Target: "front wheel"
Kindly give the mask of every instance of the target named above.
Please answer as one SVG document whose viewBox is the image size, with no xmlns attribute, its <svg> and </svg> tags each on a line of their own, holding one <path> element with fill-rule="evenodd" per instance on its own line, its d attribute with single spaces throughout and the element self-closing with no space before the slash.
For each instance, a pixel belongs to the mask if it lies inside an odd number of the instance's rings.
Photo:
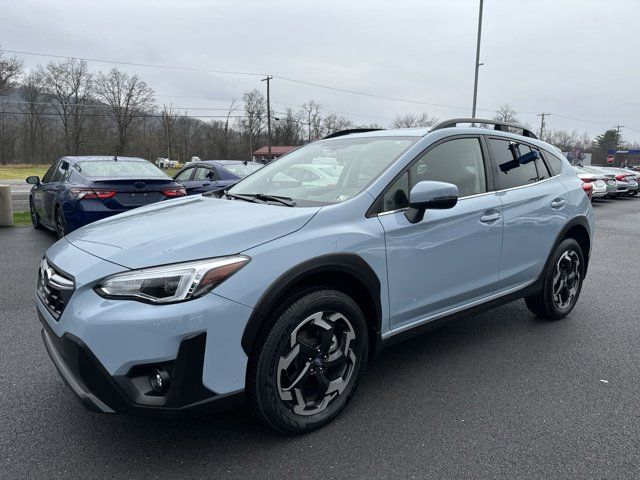
<svg viewBox="0 0 640 480">
<path fill-rule="evenodd" d="M 553 320 L 562 319 L 571 312 L 579 297 L 584 277 L 586 265 L 581 247 L 575 239 L 569 238 L 561 242 L 554 251 L 549 264 L 546 268 L 542 290 L 538 293 L 525 298 L 526 304 L 530 311 L 542 318 Z"/>
<path fill-rule="evenodd" d="M 362 311 L 353 299 L 339 291 L 323 289 L 307 293 L 295 301 L 279 315 L 271 329 L 262 335 L 250 361 L 247 387 L 251 403 L 257 414 L 269 425 L 285 434 L 303 433 L 325 425 L 336 417 L 345 407 L 354 392 L 367 363 L 368 347 L 367 327 Z"/>
</svg>

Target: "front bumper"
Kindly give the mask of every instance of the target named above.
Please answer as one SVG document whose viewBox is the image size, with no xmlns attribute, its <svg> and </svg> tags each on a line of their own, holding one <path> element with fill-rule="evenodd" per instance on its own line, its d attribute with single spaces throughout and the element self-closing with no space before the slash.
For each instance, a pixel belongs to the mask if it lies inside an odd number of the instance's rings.
<svg viewBox="0 0 640 480">
<path fill-rule="evenodd" d="M 61 377 L 72 390 L 84 407 L 91 411 L 102 413 L 123 413 L 133 415 L 156 416 L 178 416 L 188 414 L 208 413 L 229 408 L 244 402 L 244 392 L 240 391 L 217 396 L 202 384 L 206 338 L 205 332 L 188 338 L 182 341 L 175 361 L 160 364 L 171 373 L 171 383 L 165 395 L 156 394 L 148 381 L 148 372 L 157 366 L 153 364 L 136 367 L 125 375 L 111 376 L 87 346 L 77 337 L 68 333 L 58 338 L 40 314 L 40 319 L 43 324 L 42 335 L 46 349 Z"/>
</svg>

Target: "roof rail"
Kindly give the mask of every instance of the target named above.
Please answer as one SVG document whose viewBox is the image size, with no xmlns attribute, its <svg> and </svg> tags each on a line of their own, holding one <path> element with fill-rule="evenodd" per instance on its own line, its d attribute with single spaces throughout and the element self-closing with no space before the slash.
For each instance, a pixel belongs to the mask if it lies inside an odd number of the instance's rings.
<svg viewBox="0 0 640 480">
<path fill-rule="evenodd" d="M 323 140 L 357 133 L 362 133 L 383 130 L 380 128 L 355 128 L 353 129 L 348 129 L 334 132 L 324 137 Z"/>
<path fill-rule="evenodd" d="M 459 123 L 481 124 L 494 125 L 494 130 L 501 131 L 507 131 L 511 128 L 522 131 L 523 136 L 529 137 L 537 139 L 538 137 L 528 128 L 522 125 L 513 123 L 486 119 L 462 118 L 456 118 L 441 122 L 432 127 L 432 131 L 450 127 L 456 127 Z"/>
</svg>

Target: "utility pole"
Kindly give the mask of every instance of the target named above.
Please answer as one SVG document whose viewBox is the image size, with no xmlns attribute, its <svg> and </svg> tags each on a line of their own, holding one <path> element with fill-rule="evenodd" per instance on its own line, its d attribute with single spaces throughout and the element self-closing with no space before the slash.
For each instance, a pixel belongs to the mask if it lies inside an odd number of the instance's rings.
<svg viewBox="0 0 640 480">
<path fill-rule="evenodd" d="M 615 149 L 617 150 L 620 146 L 620 139 L 621 141 L 620 133 L 620 129 L 624 127 L 624 125 L 617 125 L 613 127 L 616 128 L 617 132 L 616 142 Z M 622 164 L 622 159 L 621 161 L 621 166 Z M 626 159 L 626 154 L 625 157 Z"/>
<path fill-rule="evenodd" d="M 477 38 L 477 44 L 475 64 L 475 73 L 474 86 L 473 99 L 472 114 L 472 118 L 476 119 L 476 113 L 477 91 L 478 84 L 479 68 L 482 64 L 479 62 L 480 58 L 481 34 L 482 25 L 483 7 L 483 0 L 480 0 L 479 11 L 478 25 Z"/>
<path fill-rule="evenodd" d="M 268 153 L 269 163 L 272 159 L 272 155 L 271 146 L 272 141 L 271 138 L 271 122 L 270 99 L 270 81 L 274 77 L 269 75 L 260 81 L 267 81 L 267 116 L 268 138 Z"/>
<path fill-rule="evenodd" d="M 541 117 L 540 137 L 540 140 L 543 140 L 544 129 L 545 125 L 545 116 L 548 116 L 552 114 L 548 113 L 542 113 L 537 115 L 537 116 Z"/>
</svg>

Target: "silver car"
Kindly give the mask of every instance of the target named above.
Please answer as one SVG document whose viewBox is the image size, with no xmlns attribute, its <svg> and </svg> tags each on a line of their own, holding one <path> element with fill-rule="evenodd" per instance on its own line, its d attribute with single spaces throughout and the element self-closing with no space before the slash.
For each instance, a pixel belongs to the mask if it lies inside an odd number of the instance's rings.
<svg viewBox="0 0 640 480">
<path fill-rule="evenodd" d="M 592 199 L 605 197 L 610 193 L 615 193 L 616 187 L 614 180 L 609 186 L 605 181 L 604 175 L 587 171 L 580 167 L 574 167 L 576 174 L 585 184 L 588 183 L 592 185 Z"/>
<path fill-rule="evenodd" d="M 637 195 L 639 190 L 638 179 L 640 177 L 640 173 L 635 172 L 622 168 L 605 167 L 616 175 L 616 179 L 620 180 L 625 181 L 629 184 L 629 190 L 628 195 L 632 196 Z"/>
<path fill-rule="evenodd" d="M 606 182 L 608 186 L 613 186 L 612 191 L 607 194 L 607 197 L 612 198 L 616 198 L 620 196 L 626 196 L 629 192 L 629 183 L 622 179 L 618 173 L 611 171 L 608 167 L 590 166 L 583 166 L 581 168 L 589 172 L 594 173 L 603 174 Z"/>
</svg>

